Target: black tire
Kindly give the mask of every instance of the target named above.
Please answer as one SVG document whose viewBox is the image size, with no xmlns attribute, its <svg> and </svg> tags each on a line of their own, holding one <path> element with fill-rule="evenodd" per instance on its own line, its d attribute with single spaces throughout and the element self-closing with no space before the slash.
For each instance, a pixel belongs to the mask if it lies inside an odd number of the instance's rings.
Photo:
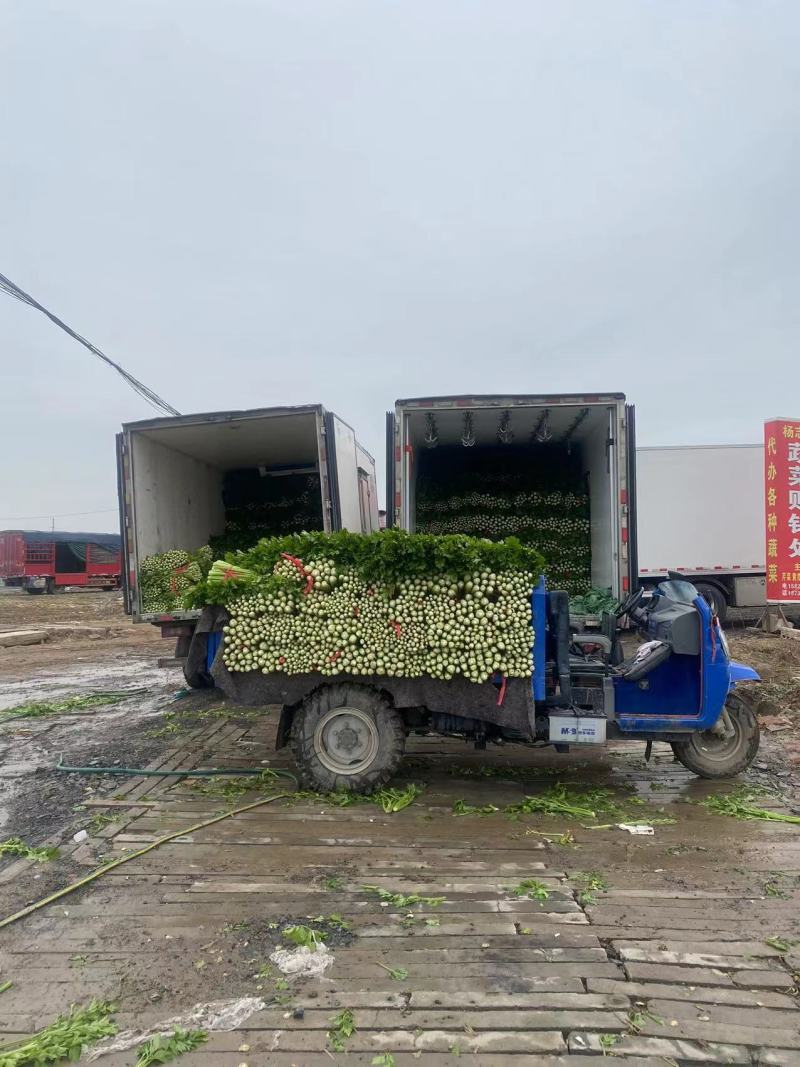
<svg viewBox="0 0 800 1067">
<path fill-rule="evenodd" d="M 291 736 L 291 745 L 302 783 L 322 792 L 337 791 L 368 793 L 385 784 L 396 772 L 404 752 L 405 734 L 402 718 L 386 699 L 374 689 L 357 685 L 333 684 L 308 695 L 295 713 Z M 334 733 L 337 718 L 342 726 Z"/>
<path fill-rule="evenodd" d="M 29 586 L 25 586 L 25 591 L 30 595 L 41 595 L 46 591 L 42 588 L 33 588 Z"/>
<path fill-rule="evenodd" d="M 188 687 L 194 689 L 203 689 L 214 688 L 215 684 L 213 679 L 206 671 L 190 671 L 184 668 L 184 678 Z"/>
<path fill-rule="evenodd" d="M 710 583 L 699 582 L 694 584 L 700 596 L 705 599 L 718 619 L 720 623 L 724 622 L 726 618 L 728 609 L 728 604 L 725 595 L 719 587 Z"/>
<path fill-rule="evenodd" d="M 752 762 L 758 752 L 760 737 L 759 725 L 751 699 L 744 694 L 734 692 L 727 695 L 726 708 L 736 736 L 729 738 L 723 738 L 708 731 L 696 733 L 687 740 L 671 743 L 676 757 L 685 767 L 702 778 L 711 779 L 722 779 L 732 777 L 744 771 Z"/>
<path fill-rule="evenodd" d="M 213 679 L 206 669 L 207 663 L 208 633 L 204 632 L 200 633 L 196 631 L 190 636 L 178 638 L 176 645 L 176 660 L 185 658 L 183 668 L 184 678 L 188 687 L 195 689 L 202 689 L 213 688 L 215 684 Z"/>
</svg>

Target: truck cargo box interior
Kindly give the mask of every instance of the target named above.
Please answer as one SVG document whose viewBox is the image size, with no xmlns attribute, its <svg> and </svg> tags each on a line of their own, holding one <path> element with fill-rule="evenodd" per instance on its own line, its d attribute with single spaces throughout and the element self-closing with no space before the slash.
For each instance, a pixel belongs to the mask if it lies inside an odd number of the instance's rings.
<svg viewBox="0 0 800 1067">
<path fill-rule="evenodd" d="M 241 418 L 224 421 L 200 421 L 130 429 L 130 446 L 138 558 L 178 548 L 193 550 L 209 543 L 219 552 L 253 543 L 262 536 L 302 529 L 323 529 L 323 517 L 320 485 L 317 412 L 311 411 L 280 416 Z"/>
<path fill-rule="evenodd" d="M 488 408 L 470 407 L 405 411 L 405 450 L 407 458 L 407 528 L 415 532 L 462 533 L 497 539 L 512 535 L 538 548 L 546 558 L 549 585 L 578 595 L 593 586 L 610 589 L 614 583 L 617 511 L 612 502 L 614 450 L 610 442 L 610 409 L 605 405 L 583 406 Z"/>
<path fill-rule="evenodd" d="M 87 563 L 86 550 L 86 544 L 77 542 L 60 542 L 55 544 L 55 570 L 59 572 L 72 573 L 78 573 L 85 572 Z"/>
</svg>

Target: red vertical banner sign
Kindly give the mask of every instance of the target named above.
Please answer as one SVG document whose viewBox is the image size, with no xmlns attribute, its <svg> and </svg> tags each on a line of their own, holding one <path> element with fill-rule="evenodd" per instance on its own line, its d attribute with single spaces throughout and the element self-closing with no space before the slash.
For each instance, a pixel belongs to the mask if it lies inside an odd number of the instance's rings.
<svg viewBox="0 0 800 1067">
<path fill-rule="evenodd" d="M 767 602 L 772 603 L 800 602 L 800 420 L 776 419 L 765 423 L 765 512 L 767 577 L 766 584 Z"/>
</svg>

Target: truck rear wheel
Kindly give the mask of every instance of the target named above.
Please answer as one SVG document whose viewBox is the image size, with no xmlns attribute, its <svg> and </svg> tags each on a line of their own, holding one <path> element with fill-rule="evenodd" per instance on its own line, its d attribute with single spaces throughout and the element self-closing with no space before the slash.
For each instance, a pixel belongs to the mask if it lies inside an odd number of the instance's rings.
<svg viewBox="0 0 800 1067">
<path fill-rule="evenodd" d="M 303 782 L 320 791 L 346 791 L 358 793 L 368 793 L 386 783 L 397 770 L 404 751 L 405 734 L 401 717 L 386 699 L 373 689 L 355 685 L 334 684 L 323 688 L 306 697 L 294 717 L 291 742 L 294 756 Z"/>
<path fill-rule="evenodd" d="M 175 659 L 183 662 L 183 672 L 186 683 L 190 688 L 197 689 L 213 688 L 215 683 L 207 669 L 208 637 L 208 632 L 199 632 L 195 629 L 192 634 L 179 637 L 176 643 Z"/>
<path fill-rule="evenodd" d="M 720 623 L 724 622 L 727 614 L 728 604 L 725 595 L 718 586 L 705 582 L 699 582 L 694 584 L 699 595 L 703 597 L 709 605 L 714 615 L 716 615 Z"/>
<path fill-rule="evenodd" d="M 698 732 L 685 741 L 671 742 L 676 757 L 685 767 L 702 778 L 719 779 L 735 776 L 747 768 L 755 757 L 759 747 L 760 734 L 757 718 L 750 697 L 735 692 L 728 695 L 725 707 L 733 730 L 733 736 L 723 737 L 710 731 Z"/>
</svg>

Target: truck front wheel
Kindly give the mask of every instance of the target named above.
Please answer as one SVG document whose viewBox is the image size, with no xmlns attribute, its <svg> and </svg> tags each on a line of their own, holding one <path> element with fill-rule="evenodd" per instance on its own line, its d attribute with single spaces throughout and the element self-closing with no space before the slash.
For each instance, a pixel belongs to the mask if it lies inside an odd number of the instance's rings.
<svg viewBox="0 0 800 1067">
<path fill-rule="evenodd" d="M 404 751 L 405 735 L 401 716 L 378 691 L 363 686 L 338 684 L 327 686 L 307 696 L 295 714 L 292 726 L 292 749 L 303 783 L 323 792 L 340 791 L 368 793 L 386 783 L 397 770 Z"/>
<path fill-rule="evenodd" d="M 747 768 L 754 759 L 759 747 L 760 733 L 757 719 L 750 697 L 735 692 L 728 695 L 725 708 L 732 732 L 728 737 L 710 731 L 698 732 L 688 739 L 671 743 L 676 757 L 685 767 L 702 778 L 711 779 L 721 779 L 735 776 Z"/>
</svg>

